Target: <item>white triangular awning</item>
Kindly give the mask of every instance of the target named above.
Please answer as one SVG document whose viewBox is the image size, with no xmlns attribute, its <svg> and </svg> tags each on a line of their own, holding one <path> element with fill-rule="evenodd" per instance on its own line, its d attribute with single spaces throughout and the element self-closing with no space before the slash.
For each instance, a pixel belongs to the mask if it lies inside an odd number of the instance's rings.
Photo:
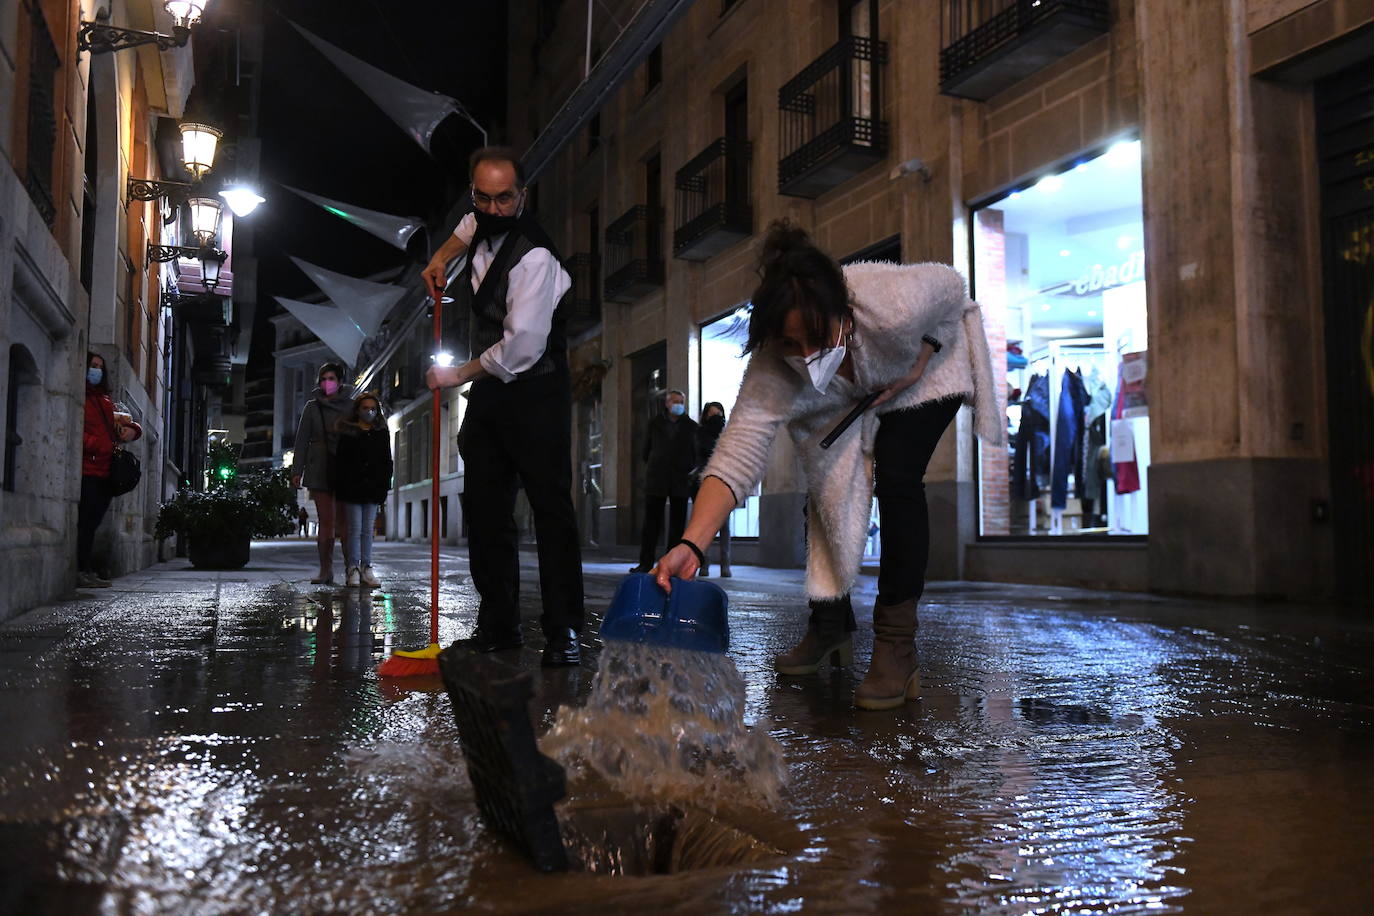
<svg viewBox="0 0 1374 916">
<path fill-rule="evenodd" d="M 375 335 L 393 306 L 406 294 L 404 288 L 349 276 L 326 269 L 292 256 L 291 260 L 308 276 L 332 302 L 351 317 L 367 338 Z"/>
<path fill-rule="evenodd" d="M 358 58 L 317 36 L 292 21 L 292 26 L 364 92 L 391 119 L 428 152 L 432 136 L 439 123 L 452 114 L 466 112 L 456 99 L 408 83 Z"/>
<path fill-rule="evenodd" d="M 275 295 L 276 301 L 299 320 L 324 343 L 348 366 L 354 366 L 365 335 L 350 316 L 335 306 L 307 303 Z"/>
<path fill-rule="evenodd" d="M 423 220 L 418 217 L 402 217 L 371 210 L 320 196 L 289 186 L 283 185 L 286 189 L 319 206 L 329 212 L 405 252 L 408 243 L 417 230 L 422 228 Z"/>
</svg>

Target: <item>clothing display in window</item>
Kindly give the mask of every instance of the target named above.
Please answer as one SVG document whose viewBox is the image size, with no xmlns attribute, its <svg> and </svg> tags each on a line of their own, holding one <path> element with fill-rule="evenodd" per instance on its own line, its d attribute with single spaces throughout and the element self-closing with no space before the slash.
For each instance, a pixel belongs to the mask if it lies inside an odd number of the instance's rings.
<svg viewBox="0 0 1374 916">
<path fill-rule="evenodd" d="M 1027 501 L 1037 499 L 1050 474 L 1049 380 L 1045 374 L 1033 375 L 1021 404 L 1021 421 L 1015 436 L 1011 480 L 1012 497 Z"/>
<path fill-rule="evenodd" d="M 1088 399 L 1083 379 L 1077 371 L 1067 368 L 1063 374 L 1056 418 L 1050 505 L 1052 509 L 1066 509 L 1068 494 L 1068 479 L 1071 472 L 1075 481 L 1075 496 L 1082 499 L 1085 475 L 1082 461 L 1084 454 L 1083 444 L 1085 411 Z"/>
<path fill-rule="evenodd" d="M 1119 368 L 1115 399 L 1112 415 L 1114 421 L 1112 432 L 1113 440 L 1112 447 L 1113 473 L 1116 493 L 1122 495 L 1138 491 L 1141 487 L 1138 465 L 1136 459 L 1132 432 L 1129 424 L 1123 421 L 1125 405 L 1123 394 L 1123 379 Z M 1118 435 L 1132 438 L 1129 447 L 1123 449 L 1117 439 Z"/>
</svg>

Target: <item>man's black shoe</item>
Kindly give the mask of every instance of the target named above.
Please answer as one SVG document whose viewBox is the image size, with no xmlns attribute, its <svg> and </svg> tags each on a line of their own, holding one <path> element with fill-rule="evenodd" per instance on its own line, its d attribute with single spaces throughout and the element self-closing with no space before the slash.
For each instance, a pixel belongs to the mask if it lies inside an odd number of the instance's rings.
<svg viewBox="0 0 1374 916">
<path fill-rule="evenodd" d="M 490 633 L 478 628 L 466 642 L 474 651 L 481 653 L 496 652 L 520 648 L 523 644 L 523 639 L 518 631 L 504 634 Z"/>
<path fill-rule="evenodd" d="M 542 656 L 541 663 L 542 667 L 552 667 L 575 666 L 580 664 L 580 651 L 577 632 L 570 628 L 563 628 L 548 637 Z"/>
</svg>

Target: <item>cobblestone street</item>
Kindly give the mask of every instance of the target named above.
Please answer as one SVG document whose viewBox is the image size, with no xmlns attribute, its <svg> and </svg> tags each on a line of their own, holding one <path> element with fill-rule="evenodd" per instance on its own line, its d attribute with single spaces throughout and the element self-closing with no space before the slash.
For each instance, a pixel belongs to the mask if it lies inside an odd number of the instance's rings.
<svg viewBox="0 0 1374 916">
<path fill-rule="evenodd" d="M 791 784 L 778 812 L 722 812 L 787 851 L 768 862 L 657 877 L 541 876 L 479 821 L 446 694 L 397 692 L 379 683 L 373 669 L 389 648 L 425 642 L 427 549 L 417 545 L 378 545 L 384 589 L 374 597 L 309 585 L 311 544 L 259 542 L 248 570 L 205 574 L 176 559 L 0 627 L 0 710 L 9 738 L 0 750 L 0 908 L 7 912 L 192 912 L 618 911 L 997 912 L 1357 912 L 1365 895 L 1359 877 L 1373 864 L 1374 720 L 1370 627 L 1321 608 L 1210 603 L 978 583 L 932 584 L 922 610 L 923 698 L 894 713 L 863 713 L 850 707 L 855 672 L 782 679 L 768 660 L 804 628 L 798 573 L 743 567 L 729 581 L 734 659 L 748 684 L 748 718 L 767 719 L 786 756 Z M 521 663 L 536 673 L 538 727 L 546 729 L 558 704 L 584 700 L 597 662 L 596 622 L 626 564 L 587 563 L 589 622 L 582 670 L 540 671 L 533 597 Z M 444 554 L 442 641 L 467 635 L 475 607 L 463 557 Z M 870 642 L 862 619 L 855 649 L 861 676 Z"/>
</svg>

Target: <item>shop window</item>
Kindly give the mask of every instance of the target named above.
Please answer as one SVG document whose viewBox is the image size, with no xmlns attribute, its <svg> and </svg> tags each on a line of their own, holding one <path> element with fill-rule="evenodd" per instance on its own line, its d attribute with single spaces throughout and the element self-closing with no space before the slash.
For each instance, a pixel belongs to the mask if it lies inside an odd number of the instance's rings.
<svg viewBox="0 0 1374 916">
<path fill-rule="evenodd" d="M 747 302 L 729 313 L 703 325 L 701 329 L 701 344 L 699 350 L 699 381 L 702 405 L 715 400 L 725 408 L 728 425 L 749 358 L 742 350 L 747 338 L 750 308 Z M 759 515 L 760 487 L 756 487 L 731 514 L 729 522 L 732 536 L 756 538 L 760 536 Z"/>
<path fill-rule="evenodd" d="M 1005 451 L 983 447 L 980 464 L 981 535 L 986 536 L 1071 535 L 1143 535 L 1148 532 L 1146 487 L 1150 433 L 1144 382 L 1148 352 L 1139 140 L 1126 140 L 974 210 L 972 230 L 973 291 L 984 312 L 997 384 L 1006 394 L 1009 443 Z"/>
</svg>

